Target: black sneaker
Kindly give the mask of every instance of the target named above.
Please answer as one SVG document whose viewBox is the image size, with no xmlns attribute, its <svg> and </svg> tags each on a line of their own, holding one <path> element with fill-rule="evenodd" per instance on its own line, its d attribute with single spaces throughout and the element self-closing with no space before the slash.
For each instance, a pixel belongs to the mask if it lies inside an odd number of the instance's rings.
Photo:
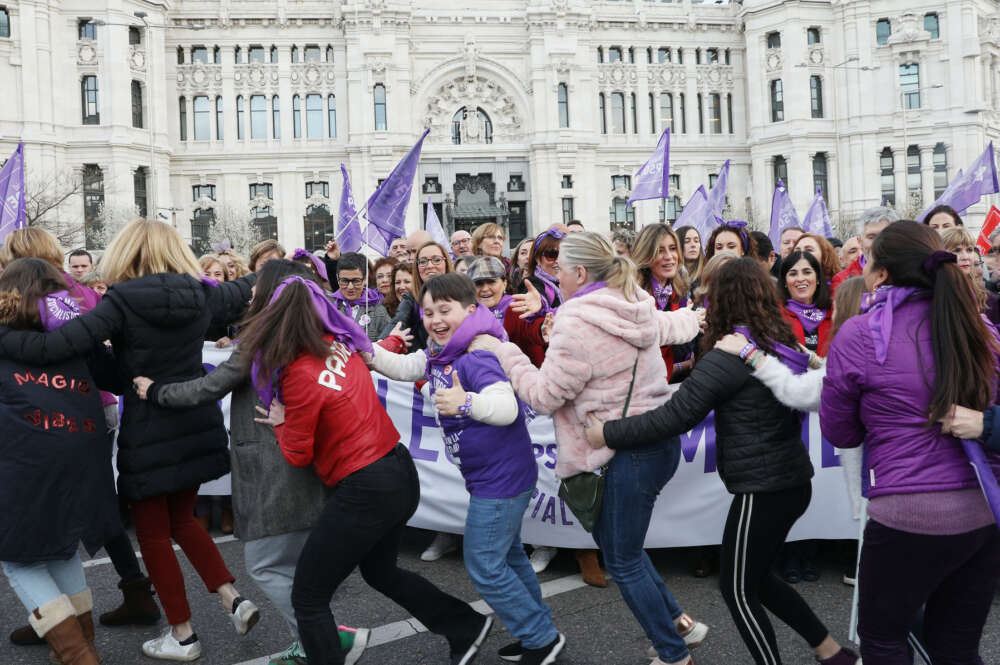
<svg viewBox="0 0 1000 665">
<path fill-rule="evenodd" d="M 557 657 L 564 647 L 566 642 L 566 638 L 563 634 L 559 633 L 556 639 L 548 645 L 544 647 L 536 649 L 525 649 L 520 662 L 524 665 L 551 665 L 555 662 Z"/>
<path fill-rule="evenodd" d="M 465 639 L 451 644 L 452 649 L 450 665 L 468 665 L 472 663 L 480 647 L 491 630 L 494 620 L 492 615 L 483 617 L 483 621 L 476 632 L 471 634 Z"/>
<path fill-rule="evenodd" d="M 507 645 L 498 650 L 498 655 L 500 659 L 511 662 L 517 662 L 521 661 L 523 655 L 526 651 L 521 642 L 519 641 Z"/>
</svg>

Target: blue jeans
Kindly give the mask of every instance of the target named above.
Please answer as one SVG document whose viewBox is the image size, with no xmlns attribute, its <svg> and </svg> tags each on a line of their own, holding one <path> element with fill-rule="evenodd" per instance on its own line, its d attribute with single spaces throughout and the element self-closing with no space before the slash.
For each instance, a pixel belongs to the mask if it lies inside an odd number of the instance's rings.
<svg viewBox="0 0 1000 665">
<path fill-rule="evenodd" d="M 538 580 L 524 551 L 520 536 L 523 516 L 533 492 L 533 487 L 512 498 L 494 499 L 471 497 L 467 516 L 464 541 L 464 561 L 472 582 L 480 596 L 486 601 L 513 636 L 529 649 L 544 647 L 557 638 L 558 632 L 552 620 L 550 610 L 543 602 Z"/>
<path fill-rule="evenodd" d="M 45 561 L 29 563 L 0 562 L 3 570 L 16 594 L 26 609 L 30 612 L 63 595 L 71 596 L 84 591 L 87 587 L 81 560 L 78 554 L 74 554 L 70 559 Z"/>
<path fill-rule="evenodd" d="M 634 450 L 618 451 L 608 465 L 602 508 L 593 535 L 603 554 L 606 567 L 619 588 L 625 601 L 649 638 L 661 659 L 667 662 L 681 661 L 689 655 L 684 641 L 677 632 L 674 622 L 683 612 L 643 549 L 655 501 L 661 490 L 674 474 L 679 464 L 680 441 L 676 437 L 664 443 Z"/>
</svg>

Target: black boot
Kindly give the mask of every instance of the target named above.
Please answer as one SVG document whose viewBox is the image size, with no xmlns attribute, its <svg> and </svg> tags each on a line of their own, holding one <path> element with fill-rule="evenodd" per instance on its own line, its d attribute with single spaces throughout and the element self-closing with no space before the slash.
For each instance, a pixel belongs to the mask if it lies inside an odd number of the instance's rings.
<svg viewBox="0 0 1000 665">
<path fill-rule="evenodd" d="M 115 610 L 101 615 L 99 619 L 100 623 L 107 626 L 138 625 L 153 625 L 160 619 L 160 611 L 154 599 L 150 580 L 146 577 L 141 577 L 133 580 L 120 582 L 118 586 L 122 590 L 124 598 L 123 604 Z"/>
</svg>

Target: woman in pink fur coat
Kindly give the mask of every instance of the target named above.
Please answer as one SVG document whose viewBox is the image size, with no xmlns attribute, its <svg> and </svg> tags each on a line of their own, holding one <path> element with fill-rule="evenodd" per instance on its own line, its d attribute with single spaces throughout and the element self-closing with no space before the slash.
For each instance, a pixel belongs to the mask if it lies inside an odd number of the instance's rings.
<svg viewBox="0 0 1000 665">
<path fill-rule="evenodd" d="M 699 332 L 699 317 L 691 309 L 659 313 L 653 298 L 639 287 L 634 264 L 628 258 L 616 256 L 610 243 L 598 234 L 585 232 L 566 236 L 559 247 L 561 305 L 553 324 L 545 361 L 537 369 L 515 344 L 479 340 L 472 346 L 495 352 L 520 398 L 538 412 L 554 416 L 557 444 L 556 476 L 563 478 L 596 471 L 607 464 L 604 503 L 592 533 L 628 605 L 653 644 L 655 664 L 684 664 L 690 661 L 688 650 L 701 643 L 709 628 L 685 615 L 642 549 L 656 498 L 679 466 L 680 440 L 675 438 L 647 447 L 616 454 L 610 449 L 592 450 L 585 439 L 584 426 L 589 411 L 603 418 L 620 418 L 634 376 L 634 386 L 629 409 L 631 415 L 651 410 L 667 400 L 675 387 L 668 385 L 660 346 L 690 342 Z"/>
</svg>

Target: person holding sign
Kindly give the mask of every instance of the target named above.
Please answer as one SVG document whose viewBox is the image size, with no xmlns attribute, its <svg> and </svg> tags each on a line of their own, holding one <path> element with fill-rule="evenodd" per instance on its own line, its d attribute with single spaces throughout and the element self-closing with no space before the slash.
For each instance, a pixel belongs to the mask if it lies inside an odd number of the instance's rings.
<svg viewBox="0 0 1000 665">
<path fill-rule="evenodd" d="M 777 292 L 769 275 L 755 258 L 747 256 L 726 261 L 713 276 L 708 296 L 708 322 L 701 354 L 692 372 L 668 402 L 646 413 L 603 423 L 591 414 L 586 432 L 589 445 L 599 452 L 608 447 L 618 454 L 690 431 L 714 409 L 719 476 L 734 496 L 722 538 L 720 590 L 755 664 L 772 665 L 782 662 L 767 609 L 805 638 L 823 665 L 856 665 L 858 656 L 840 646 L 798 593 L 772 572 L 774 561 L 793 524 L 804 514 L 811 500 L 813 468 L 802 438 L 798 412 L 783 405 L 766 386 L 753 376 L 742 355 L 767 352 L 804 373 L 808 365 L 808 356 L 798 351 L 798 341 L 782 318 Z M 736 356 L 712 348 L 716 342 L 735 330 L 755 342 Z"/>
</svg>

